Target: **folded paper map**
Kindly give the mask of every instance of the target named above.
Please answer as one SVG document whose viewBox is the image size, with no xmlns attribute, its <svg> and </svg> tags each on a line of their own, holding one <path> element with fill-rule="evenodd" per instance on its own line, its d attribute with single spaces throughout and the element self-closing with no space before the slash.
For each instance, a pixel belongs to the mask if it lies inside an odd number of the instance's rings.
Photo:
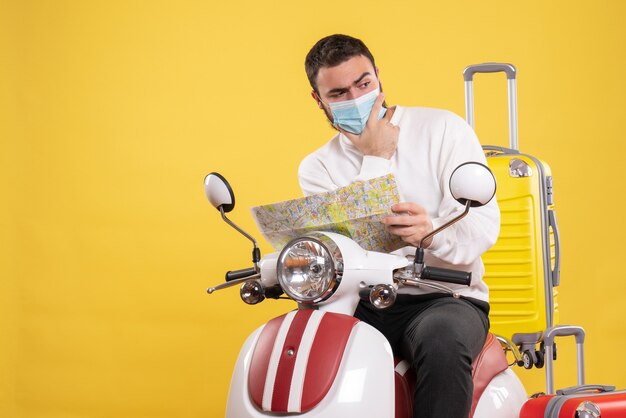
<svg viewBox="0 0 626 418">
<path fill-rule="evenodd" d="M 314 231 L 327 231 L 339 233 L 351 238 L 366 250 L 385 252 L 389 252 L 408 245 L 398 237 L 388 233 L 381 221 L 384 217 L 392 214 L 391 209 L 392 205 L 399 202 L 399 195 L 394 175 L 391 174 L 365 181 L 359 181 L 333 191 L 292 200 L 254 207 L 250 210 L 262 234 L 275 250 L 279 251 L 292 239 Z"/>
</svg>

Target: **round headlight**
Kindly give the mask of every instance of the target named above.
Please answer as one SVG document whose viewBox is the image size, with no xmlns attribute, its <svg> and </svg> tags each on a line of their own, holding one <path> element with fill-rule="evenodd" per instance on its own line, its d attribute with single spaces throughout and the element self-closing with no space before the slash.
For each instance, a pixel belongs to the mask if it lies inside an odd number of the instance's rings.
<svg viewBox="0 0 626 418">
<path fill-rule="evenodd" d="M 341 253 L 336 245 L 328 236 L 321 234 L 314 234 L 294 239 L 285 246 L 279 256 L 277 266 L 277 278 L 285 293 L 295 300 L 302 303 L 316 303 L 327 299 L 333 294 L 340 282 L 343 268 Z"/>
</svg>

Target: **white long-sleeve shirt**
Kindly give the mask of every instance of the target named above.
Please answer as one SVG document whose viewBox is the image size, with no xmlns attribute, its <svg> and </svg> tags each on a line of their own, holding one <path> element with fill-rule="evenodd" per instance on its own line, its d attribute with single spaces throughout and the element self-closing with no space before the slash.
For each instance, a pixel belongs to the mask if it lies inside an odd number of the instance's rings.
<svg viewBox="0 0 626 418">
<path fill-rule="evenodd" d="M 442 225 L 464 209 L 452 196 L 449 190 L 449 178 L 456 167 L 468 161 L 486 163 L 485 157 L 475 133 L 463 119 L 451 112 L 439 109 L 406 107 L 397 106 L 390 123 L 401 127 L 396 152 L 389 160 L 383 158 L 363 155 L 346 136 L 339 133 L 326 144 L 308 156 L 301 162 L 298 173 L 301 188 L 306 196 L 333 190 L 359 180 L 366 180 L 392 173 L 396 178 L 402 201 L 417 203 L 426 208 L 435 229 Z M 449 285 L 462 295 L 488 301 L 488 289 L 483 280 L 484 267 L 480 256 L 494 244 L 498 236 L 500 224 L 500 214 L 495 198 L 488 204 L 479 208 L 472 208 L 465 218 L 435 236 L 425 255 L 427 265 L 473 272 L 471 287 Z M 421 294 L 433 291 L 426 288 L 405 288 L 400 289 L 401 293 Z M 412 246 L 397 251 L 406 254 L 416 251 Z"/>
</svg>

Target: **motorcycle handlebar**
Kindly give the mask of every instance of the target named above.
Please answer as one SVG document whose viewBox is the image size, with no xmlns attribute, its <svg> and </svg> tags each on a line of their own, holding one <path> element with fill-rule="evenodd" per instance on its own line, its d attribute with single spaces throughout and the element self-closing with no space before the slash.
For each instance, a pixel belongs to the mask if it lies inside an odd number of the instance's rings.
<svg viewBox="0 0 626 418">
<path fill-rule="evenodd" d="M 257 273 L 255 267 L 250 267 L 252 268 L 241 269 L 239 270 L 229 271 L 225 274 L 225 278 L 226 282 L 251 276 Z"/>
<path fill-rule="evenodd" d="M 442 268 L 427 266 L 423 268 L 421 275 L 421 279 L 428 280 L 450 283 L 468 286 L 471 284 L 471 272 L 466 272 Z"/>
</svg>

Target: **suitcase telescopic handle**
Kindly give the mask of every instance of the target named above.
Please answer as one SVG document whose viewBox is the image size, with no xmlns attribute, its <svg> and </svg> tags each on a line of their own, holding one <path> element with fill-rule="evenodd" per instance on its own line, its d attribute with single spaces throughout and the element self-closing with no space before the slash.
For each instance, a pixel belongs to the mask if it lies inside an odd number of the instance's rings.
<svg viewBox="0 0 626 418">
<path fill-rule="evenodd" d="M 486 63 L 471 65 L 466 68 L 463 73 L 465 81 L 472 81 L 474 74 L 479 73 L 505 72 L 507 76 L 507 79 L 516 79 L 516 69 L 514 65 L 506 63 L 491 63 Z"/>
<path fill-rule="evenodd" d="M 508 85 L 508 103 L 509 125 L 509 147 L 516 150 L 519 149 L 518 144 L 517 113 L 516 80 L 517 70 L 513 64 L 503 63 L 491 63 L 486 63 L 471 65 L 465 68 L 463 72 L 465 87 L 466 121 L 475 130 L 474 119 L 473 79 L 475 73 L 484 73 L 505 72 L 507 77 Z"/>
<path fill-rule="evenodd" d="M 574 394 L 585 393 L 602 393 L 615 391 L 616 387 L 612 385 L 595 385 L 591 384 L 591 385 L 576 386 L 560 389 L 556 391 L 557 395 L 562 395 L 566 396 Z"/>
<path fill-rule="evenodd" d="M 585 332 L 583 328 L 579 326 L 561 325 L 546 330 L 543 336 L 543 341 L 545 349 L 546 383 L 547 394 L 554 394 L 554 380 L 553 361 L 554 339 L 558 336 L 574 336 L 576 341 L 577 351 L 577 381 L 578 386 L 584 385 L 585 378 L 584 361 L 584 348 Z"/>
</svg>

